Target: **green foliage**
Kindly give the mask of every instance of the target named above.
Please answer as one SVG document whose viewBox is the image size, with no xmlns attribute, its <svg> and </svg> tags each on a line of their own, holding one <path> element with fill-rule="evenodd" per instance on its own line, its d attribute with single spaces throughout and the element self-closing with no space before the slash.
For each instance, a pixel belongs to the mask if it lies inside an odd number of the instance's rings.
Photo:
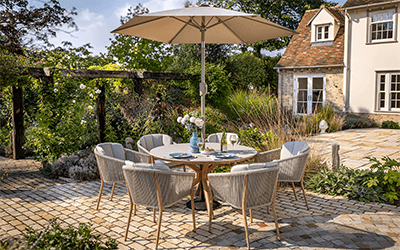
<svg viewBox="0 0 400 250">
<path fill-rule="evenodd" d="M 58 217 L 55 217 L 50 229 L 46 232 L 33 249 L 42 249 L 46 250 L 55 249 L 83 249 L 81 250 L 88 249 L 104 250 L 109 249 L 117 249 L 118 247 L 116 240 L 109 238 L 103 245 L 100 240 L 101 235 L 96 235 L 92 234 L 91 223 L 80 223 L 78 228 L 76 229 L 70 225 L 66 228 L 63 228 L 60 223 L 56 221 Z M 32 227 L 28 227 L 24 235 L 27 245 L 26 249 L 28 249 L 35 243 L 37 239 L 41 236 L 42 232 L 36 232 Z"/>
<path fill-rule="evenodd" d="M 389 120 L 387 121 L 382 122 L 381 128 L 386 129 L 400 129 L 400 127 L 399 123 L 392 121 Z"/>
<path fill-rule="evenodd" d="M 26 0 L 11 0 L 7 1 L 1 1 L 0 16 L 0 49 L 4 49 L 14 53 L 22 55 L 24 52 L 24 48 L 37 45 L 38 48 L 40 45 L 34 43 L 40 42 L 50 46 L 49 38 L 55 37 L 61 26 L 78 29 L 71 16 L 78 15 L 74 8 L 70 11 L 68 11 L 60 5 L 59 1 L 53 0 L 44 2 L 40 1 L 34 2 Z M 38 8 L 37 3 L 43 3 L 43 5 Z"/>
<path fill-rule="evenodd" d="M 52 77 L 55 81 L 43 82 L 34 79 L 30 85 L 25 87 L 24 92 L 26 102 L 28 103 L 25 117 L 27 121 L 26 136 L 26 147 L 34 149 L 36 158 L 44 162 L 53 161 L 58 158 L 63 154 L 69 154 L 78 150 L 83 149 L 97 142 L 96 129 L 97 131 L 96 116 L 94 110 L 96 106 L 96 100 L 100 86 L 104 86 L 106 94 L 107 108 L 114 108 L 109 104 L 116 99 L 117 92 L 114 91 L 124 87 L 122 80 L 96 79 L 92 80 L 71 78 L 62 76 L 59 71 L 54 70 Z M 58 67 L 62 69 L 68 69 L 76 67 L 83 68 L 105 70 L 119 70 L 118 66 L 106 63 L 110 60 L 100 57 L 91 57 L 87 45 L 79 48 L 74 48 L 58 49 L 50 51 L 41 61 L 44 66 L 51 67 Z M 92 63 L 101 62 L 100 66 L 93 66 Z M 116 132 L 116 129 L 110 129 L 110 131 Z M 109 120 L 107 124 L 111 124 Z"/>
<path fill-rule="evenodd" d="M 273 93 L 276 94 L 278 93 L 278 78 L 279 76 L 277 70 L 274 69 L 274 68 L 278 62 L 280 60 L 281 56 L 271 57 L 266 56 L 262 58 L 262 59 L 264 63 L 266 74 L 267 74 L 266 87 L 270 88 Z"/>
<path fill-rule="evenodd" d="M 364 185 L 378 189 L 382 189 L 384 193 L 383 195 L 389 202 L 393 203 L 399 199 L 400 191 L 400 173 L 393 168 L 397 168 L 397 170 L 400 170 L 400 163 L 397 161 L 386 156 L 381 159 L 385 162 L 383 164 L 378 160 L 374 157 L 372 158 L 368 158 L 370 161 L 375 163 L 370 168 L 376 170 L 365 179 Z"/>
<path fill-rule="evenodd" d="M 278 148 L 277 141 L 277 135 L 270 131 L 265 133 L 260 132 L 256 127 L 250 127 L 247 129 L 239 129 L 238 134 L 239 137 L 242 145 L 249 146 L 259 151 L 264 151 L 266 147 L 270 148 L 271 149 Z"/>
<path fill-rule="evenodd" d="M 227 61 L 227 66 L 226 68 L 231 75 L 230 79 L 233 84 L 236 88 L 248 89 L 250 87 L 259 87 L 266 86 L 266 82 L 267 76 L 264 65 L 262 60 L 250 52 L 245 52 L 247 53 L 243 53 L 231 56 Z"/>
<path fill-rule="evenodd" d="M 116 58 L 117 62 L 125 69 L 137 69 L 153 71 L 164 71 L 171 63 L 171 46 L 164 43 L 138 37 L 126 35 L 116 34 L 113 39 L 110 39 L 111 45 L 107 48 L 109 56 Z M 126 22 L 136 15 L 141 14 L 148 13 L 148 9 L 139 4 L 135 9 L 129 8 L 127 16 L 121 18 L 121 24 Z"/>
<path fill-rule="evenodd" d="M 27 56 L 23 55 L 18 55 L 10 52 L 6 50 L 1 49 L 0 52 L 0 92 L 1 92 L 10 86 L 23 86 L 29 83 L 29 78 L 26 74 L 26 69 L 23 67 L 28 67 L 31 65 L 30 60 Z"/>
<path fill-rule="evenodd" d="M 227 97 L 230 93 L 232 88 L 232 84 L 229 80 L 229 74 L 226 74 L 221 64 L 210 64 L 206 63 L 205 72 L 206 70 L 205 81 L 208 86 L 208 93 L 206 96 L 206 103 L 214 107 L 219 107 L 223 106 L 226 102 Z M 185 81 L 181 84 L 185 89 L 185 95 L 193 100 L 193 104 L 197 106 L 200 104 L 199 88 L 199 84 L 201 81 L 201 67 L 200 63 L 196 63 L 196 64 L 184 72 L 194 75 L 194 79 Z"/>
<path fill-rule="evenodd" d="M 345 122 L 343 126 L 343 129 L 347 129 L 364 128 L 376 128 L 377 126 L 376 122 L 373 120 L 366 117 L 357 116 L 353 115 L 347 115 L 345 118 Z"/>
<path fill-rule="evenodd" d="M 399 167 L 400 163 L 388 157 L 383 157 L 383 164 L 375 158 L 368 158 L 374 163 L 369 170 L 348 170 L 342 166 L 336 171 L 324 169 L 319 173 L 310 178 L 306 183 L 306 187 L 314 191 L 321 193 L 333 195 L 340 195 L 352 199 L 365 202 L 373 201 L 382 202 L 388 202 L 393 203 L 399 199 L 400 187 L 400 173 L 392 168 L 395 167 Z"/>
<path fill-rule="evenodd" d="M 232 118 L 239 118 L 243 119 L 247 123 L 251 123 L 251 117 L 261 117 L 265 115 L 269 116 L 275 113 L 275 108 L 277 104 L 278 100 L 275 96 L 269 94 L 267 89 L 263 89 L 258 91 L 236 90 L 232 92 L 232 94 L 228 96 L 228 104 L 229 110 L 228 112 Z"/>
<path fill-rule="evenodd" d="M 305 116 L 300 118 L 305 120 L 307 124 L 307 132 L 311 134 L 319 133 L 320 132 L 319 125 L 322 120 L 324 120 L 327 122 L 328 126 L 327 132 L 335 132 L 340 130 L 341 128 L 341 124 L 335 122 L 335 117 L 337 116 L 334 112 L 331 106 L 325 105 L 322 109 L 318 110 L 317 111 L 317 112 L 309 116 Z"/>
<path fill-rule="evenodd" d="M 170 71 L 184 72 L 188 68 L 192 67 L 197 63 L 201 63 L 201 46 L 198 44 L 180 44 L 176 45 L 173 45 L 173 54 L 174 56 L 171 64 L 168 69 Z M 229 55 L 234 49 L 234 45 L 224 44 L 205 44 L 205 60 L 207 63 L 220 64 L 224 65 Z"/>
</svg>

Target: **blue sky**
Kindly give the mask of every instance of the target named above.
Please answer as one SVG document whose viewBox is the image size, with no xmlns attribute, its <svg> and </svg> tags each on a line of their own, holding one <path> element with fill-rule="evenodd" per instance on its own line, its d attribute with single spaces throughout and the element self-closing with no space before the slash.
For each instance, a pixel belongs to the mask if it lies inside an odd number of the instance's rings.
<svg viewBox="0 0 400 250">
<path fill-rule="evenodd" d="M 78 25 L 79 31 L 73 32 L 72 36 L 62 32 L 58 32 L 56 38 L 49 40 L 56 46 L 60 46 L 62 41 L 69 41 L 76 47 L 89 43 L 94 47 L 91 51 L 95 54 L 104 53 L 106 52 L 106 46 L 110 45 L 109 37 L 110 39 L 114 36 L 109 32 L 116 28 L 120 25 L 120 17 L 127 15 L 127 10 L 130 6 L 135 7 L 140 3 L 149 9 L 150 12 L 165 10 L 184 7 L 185 0 L 146 0 L 140 1 L 114 0 L 110 1 L 100 0 L 59 0 L 61 6 L 69 10 L 74 6 L 77 10 L 78 15 L 73 18 Z M 340 0 L 338 4 L 343 4 L 346 0 Z M 36 1 L 33 1 L 34 6 Z"/>
</svg>

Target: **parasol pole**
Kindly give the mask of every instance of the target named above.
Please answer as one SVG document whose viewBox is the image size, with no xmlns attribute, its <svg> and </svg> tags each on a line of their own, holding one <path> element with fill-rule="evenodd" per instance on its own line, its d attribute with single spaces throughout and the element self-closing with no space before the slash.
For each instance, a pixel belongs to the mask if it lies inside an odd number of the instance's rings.
<svg viewBox="0 0 400 250">
<path fill-rule="evenodd" d="M 201 106 L 201 116 L 204 122 L 204 124 L 201 131 L 201 137 L 204 142 L 205 139 L 205 126 L 206 122 L 205 117 L 205 96 L 207 92 L 207 86 L 205 82 L 205 34 L 206 30 L 205 25 L 205 19 L 203 16 L 203 20 L 202 25 L 200 29 L 201 33 L 201 81 L 200 86 Z"/>
</svg>

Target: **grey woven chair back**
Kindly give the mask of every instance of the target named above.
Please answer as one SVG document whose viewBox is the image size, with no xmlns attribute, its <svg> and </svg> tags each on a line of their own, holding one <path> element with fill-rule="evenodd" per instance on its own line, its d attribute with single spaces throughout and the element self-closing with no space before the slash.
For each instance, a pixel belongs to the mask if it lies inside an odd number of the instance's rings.
<svg viewBox="0 0 400 250">
<path fill-rule="evenodd" d="M 280 159 L 282 159 L 297 155 L 306 151 L 309 147 L 307 143 L 302 141 L 294 141 L 292 142 L 287 142 L 283 144 L 281 151 Z"/>
<path fill-rule="evenodd" d="M 249 209 L 271 204 L 272 203 L 278 177 L 279 167 L 275 165 L 275 167 L 238 172 L 224 173 L 213 173 L 208 175 L 212 188 L 215 197 L 223 200 L 232 206 L 238 209 L 242 209 L 243 195 L 246 175 L 248 175 L 248 181 L 246 207 Z"/>
<path fill-rule="evenodd" d="M 122 145 L 118 143 L 102 143 L 97 145 L 94 151 L 95 155 L 98 165 L 100 173 L 104 182 L 108 183 L 109 182 L 124 182 L 124 178 L 122 170 L 123 162 L 125 159 L 125 151 Z"/>
<path fill-rule="evenodd" d="M 282 159 L 277 161 L 278 165 L 280 168 L 279 177 L 279 181 L 290 182 L 300 182 L 302 179 L 305 169 L 307 161 L 307 159 L 311 150 L 309 147 L 303 152 L 298 154 L 299 155 L 292 156 L 288 158 Z"/>
<path fill-rule="evenodd" d="M 213 133 L 215 134 L 211 134 L 207 137 L 207 141 L 210 142 L 216 143 L 220 143 L 222 136 L 223 133 Z M 240 140 L 239 136 L 235 133 L 226 133 L 227 143 L 231 144 L 230 137 L 232 135 L 236 136 L 237 140 L 237 144 L 240 144 Z"/>
<path fill-rule="evenodd" d="M 156 147 L 172 144 L 173 144 L 173 140 L 172 139 L 169 135 L 161 134 L 150 134 L 148 135 L 143 136 L 138 140 L 137 144 L 139 152 L 145 153 L 149 153 L 150 150 Z"/>
<path fill-rule="evenodd" d="M 158 208 L 157 189 L 154 174 L 156 174 L 159 185 L 161 195 L 162 205 L 163 207 L 167 207 L 171 206 L 187 196 L 190 195 L 192 185 L 195 174 L 193 173 L 180 172 L 134 167 L 136 166 L 123 166 L 123 171 L 133 204 L 154 208 Z"/>
</svg>

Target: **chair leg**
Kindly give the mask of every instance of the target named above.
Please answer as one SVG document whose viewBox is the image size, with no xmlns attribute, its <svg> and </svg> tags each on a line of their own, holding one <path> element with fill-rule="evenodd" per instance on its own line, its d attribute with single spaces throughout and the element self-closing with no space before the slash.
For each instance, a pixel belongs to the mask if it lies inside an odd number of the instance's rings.
<svg viewBox="0 0 400 250">
<path fill-rule="evenodd" d="M 186 172 L 186 165 L 183 165 L 183 172 Z"/>
<path fill-rule="evenodd" d="M 124 238 L 125 242 L 127 239 L 129 227 L 131 219 L 132 213 L 133 204 L 131 202 L 130 207 L 130 209 L 128 217 L 127 225 L 125 235 L 125 240 Z M 136 209 L 136 205 L 134 205 L 135 207 L 135 211 Z"/>
<path fill-rule="evenodd" d="M 157 228 L 156 244 L 155 248 L 157 249 L 159 241 L 160 232 L 161 227 L 162 213 L 163 210 L 161 206 L 159 209 L 158 227 Z"/>
<path fill-rule="evenodd" d="M 134 206 L 134 215 L 136 215 L 136 203 Z"/>
<path fill-rule="evenodd" d="M 268 204 L 267 206 L 267 212 L 269 215 L 270 212 L 270 208 Z"/>
<path fill-rule="evenodd" d="M 279 226 L 277 221 L 277 217 L 275 207 L 275 202 L 273 202 L 271 206 L 272 206 L 273 216 L 274 214 L 274 220 L 276 228 L 276 229 L 278 240 L 282 240 L 280 238 Z"/>
<path fill-rule="evenodd" d="M 156 218 L 156 208 L 153 208 L 153 221 L 155 224 L 156 220 L 155 222 Z"/>
<path fill-rule="evenodd" d="M 252 209 L 249 210 L 250 214 L 250 220 L 252 224 L 253 222 Z"/>
<path fill-rule="evenodd" d="M 113 183 L 112 191 L 110 199 L 111 202 L 113 197 L 113 196 L 116 184 L 116 182 Z"/>
<path fill-rule="evenodd" d="M 242 211 L 244 223 L 245 231 L 246 236 L 247 248 L 250 249 L 250 244 L 248 230 L 247 219 L 246 214 L 246 210 L 245 206 L 242 206 Z"/>
<path fill-rule="evenodd" d="M 292 186 L 294 194 L 296 200 L 298 200 L 297 194 L 296 194 L 294 182 L 292 182 Z"/>
<path fill-rule="evenodd" d="M 305 188 L 304 190 L 303 178 L 300 183 L 301 183 L 301 186 L 303 194 L 308 211 L 309 209 L 309 207 L 308 202 L 306 197 Z"/>
<path fill-rule="evenodd" d="M 249 237 L 247 221 L 246 212 L 247 195 L 248 181 L 248 175 L 246 175 L 245 180 L 243 195 L 242 202 L 242 212 L 244 223 L 245 230 L 246 236 L 247 248 L 250 249 L 250 241 Z"/>
<path fill-rule="evenodd" d="M 96 210 L 98 210 L 102 194 L 102 193 L 104 186 L 104 182 L 105 181 L 101 180 L 101 185 L 99 194 L 98 201 L 97 205 Z"/>
<path fill-rule="evenodd" d="M 195 213 L 194 196 L 194 180 L 193 178 L 193 183 L 191 189 L 190 198 L 191 196 L 191 203 L 192 215 L 193 227 L 193 231 L 196 231 Z"/>
</svg>

